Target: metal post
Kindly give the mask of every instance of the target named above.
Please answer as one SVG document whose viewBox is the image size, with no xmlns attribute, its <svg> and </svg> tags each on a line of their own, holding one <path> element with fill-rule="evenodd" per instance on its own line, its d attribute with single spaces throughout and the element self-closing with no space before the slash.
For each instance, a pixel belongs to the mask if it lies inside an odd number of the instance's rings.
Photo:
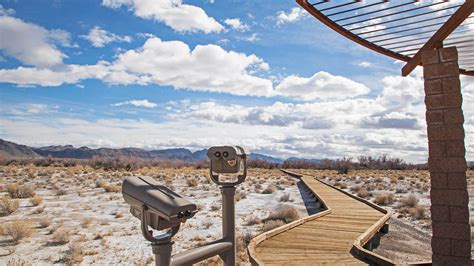
<svg viewBox="0 0 474 266">
<path fill-rule="evenodd" d="M 222 220 L 223 240 L 232 243 L 232 248 L 228 251 L 220 255 L 221 258 L 224 262 L 224 266 L 234 266 L 235 264 L 236 247 L 235 242 L 235 202 L 234 197 L 236 188 L 232 184 L 232 186 L 221 186 L 222 202 Z"/>
<path fill-rule="evenodd" d="M 171 264 L 171 255 L 173 242 L 171 241 L 166 241 L 168 242 L 159 243 L 161 242 L 156 242 L 151 244 L 153 253 L 155 256 L 155 265 L 158 266 L 170 266 Z"/>
</svg>

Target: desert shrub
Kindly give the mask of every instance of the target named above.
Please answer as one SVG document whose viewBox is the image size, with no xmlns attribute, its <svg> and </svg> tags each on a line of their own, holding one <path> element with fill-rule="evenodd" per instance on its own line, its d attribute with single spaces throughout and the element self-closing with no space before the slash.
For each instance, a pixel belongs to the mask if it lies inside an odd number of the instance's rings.
<svg viewBox="0 0 474 266">
<path fill-rule="evenodd" d="M 55 195 L 58 196 L 66 195 L 67 194 L 67 190 L 63 188 L 61 188 L 57 190 L 56 191 Z"/>
<path fill-rule="evenodd" d="M 299 213 L 297 209 L 293 207 L 287 206 L 282 206 L 274 211 L 270 212 L 269 216 L 265 219 L 265 221 L 274 220 L 280 220 L 284 222 L 285 223 L 289 223 L 298 219 L 299 219 Z"/>
<path fill-rule="evenodd" d="M 361 189 L 361 187 L 359 186 L 354 186 L 350 188 L 350 191 L 356 193 L 358 193 Z"/>
<path fill-rule="evenodd" d="M 240 191 L 236 193 L 235 198 L 236 201 L 239 201 L 246 198 L 247 194 L 243 191 Z"/>
<path fill-rule="evenodd" d="M 198 179 L 197 179 L 193 177 L 186 179 L 186 184 L 191 187 L 196 187 L 198 184 Z"/>
<path fill-rule="evenodd" d="M 246 225 L 250 226 L 262 223 L 262 220 L 257 216 L 252 216 L 248 218 L 246 222 Z"/>
<path fill-rule="evenodd" d="M 335 169 L 336 169 L 338 174 L 348 174 L 350 169 L 352 165 L 352 159 L 350 158 L 342 158 L 344 159 L 336 160 L 335 165 Z"/>
<path fill-rule="evenodd" d="M 33 232 L 29 223 L 25 221 L 16 220 L 18 221 L 13 221 L 3 226 L 2 233 L 4 235 L 11 237 L 14 242 L 18 244 L 18 241 L 22 239 L 30 236 Z"/>
<path fill-rule="evenodd" d="M 18 197 L 21 198 L 30 198 L 34 196 L 35 196 L 35 188 L 33 185 L 29 184 L 26 184 L 19 187 Z"/>
<path fill-rule="evenodd" d="M 8 215 L 16 211 L 19 207 L 19 200 L 15 199 L 12 199 L 8 196 L 2 196 L 4 197 L 0 197 L 0 214 L 7 215 Z"/>
<path fill-rule="evenodd" d="M 334 186 L 338 187 L 342 189 L 346 189 L 347 188 L 347 184 L 345 183 L 340 182 L 336 182 L 335 184 L 334 182 Z"/>
<path fill-rule="evenodd" d="M 404 206 L 410 207 L 414 208 L 413 207 L 417 206 L 419 200 L 418 199 L 416 195 L 412 194 L 409 195 L 401 201 Z"/>
<path fill-rule="evenodd" d="M 269 184 L 262 192 L 262 194 L 271 194 L 275 192 L 276 190 L 276 189 L 275 185 L 271 184 Z"/>
<path fill-rule="evenodd" d="M 33 211 L 33 214 L 38 214 L 43 213 L 45 208 L 43 207 L 45 206 L 41 206 L 37 208 L 36 207 Z"/>
<path fill-rule="evenodd" d="M 280 197 L 279 201 L 282 202 L 286 202 L 291 201 L 290 196 L 289 194 L 284 194 Z"/>
<path fill-rule="evenodd" d="M 68 265 L 75 265 L 80 263 L 83 261 L 84 251 L 83 253 L 83 248 L 80 244 L 76 242 L 73 242 L 68 245 L 68 249 L 66 250 L 65 254 L 62 258 L 62 262 L 66 263 Z"/>
<path fill-rule="evenodd" d="M 357 196 L 361 198 L 367 198 L 370 194 L 367 189 L 363 188 L 362 188 L 357 192 Z"/>
<path fill-rule="evenodd" d="M 40 228 L 46 228 L 50 226 L 51 225 L 51 221 L 50 220 L 46 218 L 41 218 L 43 219 L 40 219 L 38 223 Z"/>
<path fill-rule="evenodd" d="M 266 221 L 263 226 L 263 232 L 266 232 L 278 227 L 279 227 L 285 224 L 283 221 L 279 220 L 268 220 L 270 221 Z"/>
<path fill-rule="evenodd" d="M 60 228 L 53 233 L 51 241 L 48 243 L 51 245 L 63 245 L 69 242 L 70 240 L 70 232 L 65 229 L 61 228 Z"/>
<path fill-rule="evenodd" d="M 24 260 L 20 258 L 11 258 L 6 264 L 6 266 L 28 266 L 33 265 L 27 261 Z"/>
<path fill-rule="evenodd" d="M 43 198 L 37 195 L 34 195 L 36 196 L 30 198 L 30 202 L 33 206 L 37 206 L 41 204 L 43 202 Z"/>
<path fill-rule="evenodd" d="M 424 219 L 426 216 L 426 208 L 422 206 L 418 205 L 417 206 L 411 209 L 410 212 L 416 219 Z"/>
<path fill-rule="evenodd" d="M 105 184 L 101 187 L 106 191 L 104 192 L 114 192 L 116 193 L 121 191 L 121 186 L 119 185 Z"/>
<path fill-rule="evenodd" d="M 85 217 L 87 218 L 83 218 L 81 224 L 82 227 L 84 228 L 88 228 L 91 223 L 92 223 L 93 219 L 89 217 Z"/>
<path fill-rule="evenodd" d="M 387 194 L 383 193 L 385 194 L 378 194 L 375 198 L 374 202 L 377 204 L 382 205 L 389 205 L 393 203 L 394 202 L 394 198 L 393 194 L 389 193 Z"/>
<path fill-rule="evenodd" d="M 384 177 L 378 176 L 374 178 L 374 182 L 378 183 L 383 182 L 383 178 Z"/>
<path fill-rule="evenodd" d="M 7 184 L 7 191 L 11 198 L 19 198 L 19 196 L 20 186 L 16 183 L 11 183 Z"/>
</svg>

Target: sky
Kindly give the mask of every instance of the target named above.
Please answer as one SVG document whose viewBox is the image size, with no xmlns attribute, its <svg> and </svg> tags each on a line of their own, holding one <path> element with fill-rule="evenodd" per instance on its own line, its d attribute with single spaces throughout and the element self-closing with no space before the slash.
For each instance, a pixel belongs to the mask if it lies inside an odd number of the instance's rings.
<svg viewBox="0 0 474 266">
<path fill-rule="evenodd" d="M 32 146 L 65 145 L 120 148 L 135 147 L 149 150 L 180 147 L 196 150 L 216 145 L 245 145 L 252 151 L 277 157 L 332 158 L 387 155 L 401 158 L 409 162 L 425 162 L 427 157 L 427 142 L 422 72 L 418 67 L 408 78 L 400 75 L 401 63 L 351 42 L 311 17 L 292 0 L 266 1 L 222 0 L 181 1 L 177 0 L 105 0 L 101 1 L 43 0 L 38 1 L 4 0 L 0 2 L 0 138 Z M 464 103 L 467 159 L 474 160 L 474 89 L 474 78 L 461 77 Z"/>
</svg>

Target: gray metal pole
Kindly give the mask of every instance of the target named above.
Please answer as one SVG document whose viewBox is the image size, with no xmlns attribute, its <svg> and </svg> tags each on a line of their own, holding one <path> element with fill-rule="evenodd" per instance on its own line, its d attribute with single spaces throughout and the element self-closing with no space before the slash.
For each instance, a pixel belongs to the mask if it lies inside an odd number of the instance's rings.
<svg viewBox="0 0 474 266">
<path fill-rule="evenodd" d="M 170 266 L 171 264 L 171 255 L 173 242 L 172 241 L 168 241 L 168 242 L 161 243 L 157 242 L 151 244 L 153 253 L 155 256 L 155 265 L 158 266 Z"/>
<path fill-rule="evenodd" d="M 234 266 L 235 264 L 236 247 L 235 234 L 235 202 L 234 197 L 236 188 L 233 186 L 221 186 L 222 202 L 222 213 L 223 221 L 222 219 L 223 239 L 224 241 L 232 243 L 232 248 L 228 251 L 220 255 L 223 261 L 225 266 Z"/>
</svg>

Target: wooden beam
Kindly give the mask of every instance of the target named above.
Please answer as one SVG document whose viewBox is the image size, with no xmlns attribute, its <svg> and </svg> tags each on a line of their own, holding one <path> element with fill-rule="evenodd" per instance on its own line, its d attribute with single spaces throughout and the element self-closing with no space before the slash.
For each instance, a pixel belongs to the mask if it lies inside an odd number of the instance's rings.
<svg viewBox="0 0 474 266">
<path fill-rule="evenodd" d="M 402 75 L 405 76 L 409 75 L 418 65 L 422 64 L 421 59 L 421 55 L 423 51 L 431 49 L 439 48 L 439 43 L 441 43 L 470 15 L 474 12 L 474 0 L 467 0 L 440 28 L 424 45 L 406 64 L 402 69 Z"/>
</svg>

